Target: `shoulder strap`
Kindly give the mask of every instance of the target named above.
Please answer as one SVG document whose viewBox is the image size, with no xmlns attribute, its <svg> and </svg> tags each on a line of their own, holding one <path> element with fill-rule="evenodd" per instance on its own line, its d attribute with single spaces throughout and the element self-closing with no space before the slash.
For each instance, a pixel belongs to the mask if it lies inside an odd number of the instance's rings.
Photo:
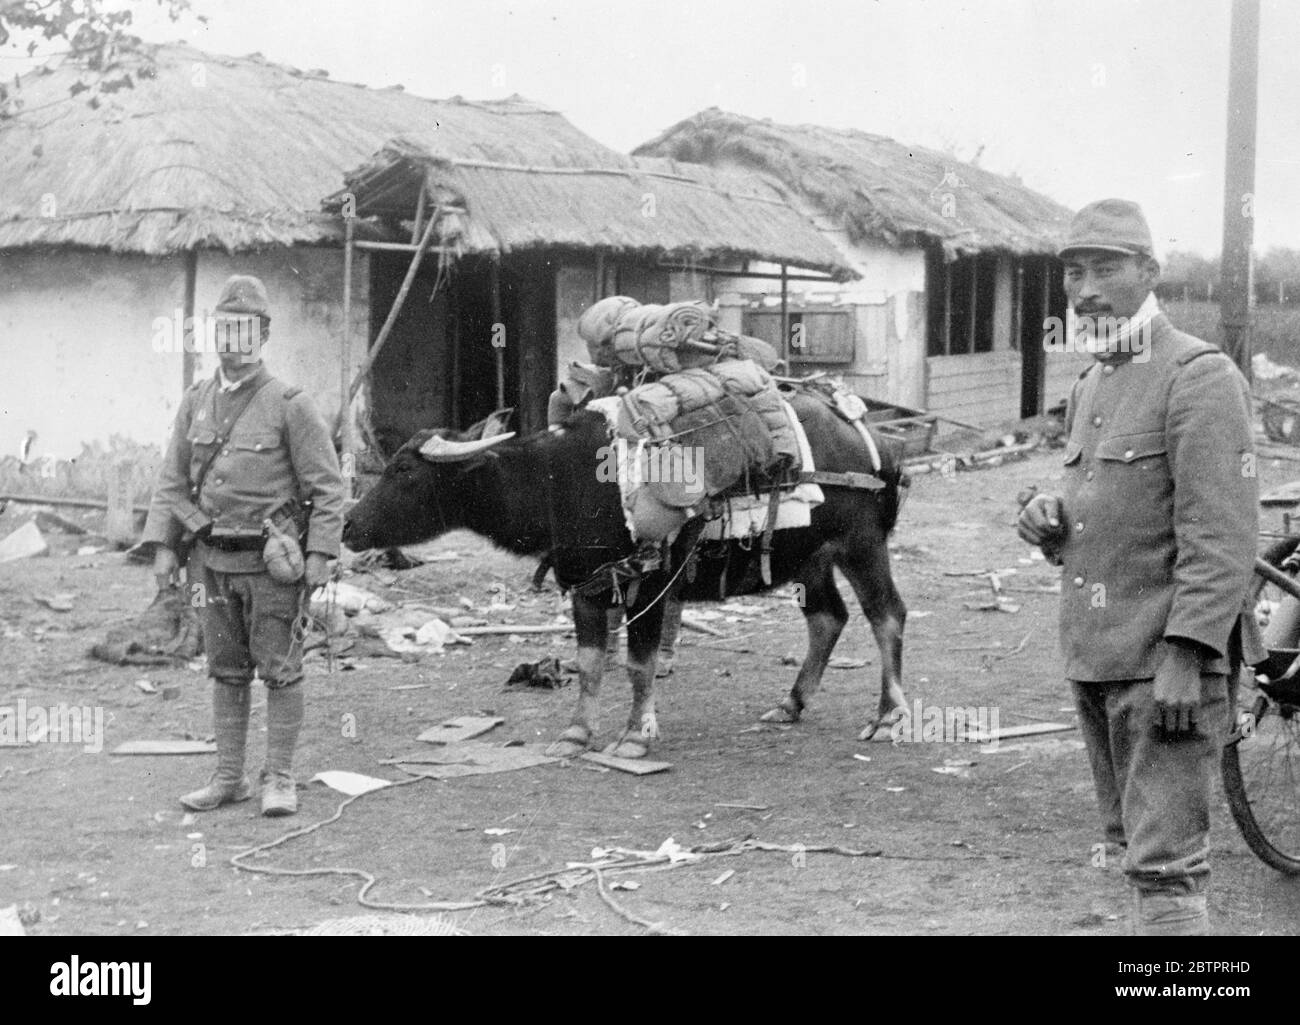
<svg viewBox="0 0 1300 1025">
<path fill-rule="evenodd" d="M 225 432 L 217 434 L 216 443 L 211 453 L 201 466 L 191 485 L 191 499 L 197 505 L 206 476 L 231 435 L 237 423 L 259 392 L 274 379 L 268 374 L 259 383 L 237 398 L 229 424 Z"/>
</svg>

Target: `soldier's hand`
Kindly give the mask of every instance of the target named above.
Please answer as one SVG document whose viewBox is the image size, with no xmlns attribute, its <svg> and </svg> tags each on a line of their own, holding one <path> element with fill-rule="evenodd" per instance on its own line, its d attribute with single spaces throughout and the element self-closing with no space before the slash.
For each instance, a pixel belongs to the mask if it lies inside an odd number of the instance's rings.
<svg viewBox="0 0 1300 1025">
<path fill-rule="evenodd" d="M 1170 735 L 1182 735 L 1194 732 L 1198 719 L 1201 701 L 1200 674 L 1200 656 L 1194 647 L 1172 642 L 1165 644 L 1166 654 L 1158 668 L 1154 681 L 1154 693 L 1156 725 Z"/>
<path fill-rule="evenodd" d="M 318 588 L 328 583 L 330 576 L 328 557 L 322 553 L 311 552 L 306 555 L 304 579 L 309 594 L 313 593 Z"/>
<path fill-rule="evenodd" d="M 159 591 L 169 586 L 178 567 L 178 557 L 172 549 L 160 544 L 155 549 L 153 571 Z"/>
<path fill-rule="evenodd" d="M 1038 494 L 1031 498 L 1022 510 L 1017 525 L 1018 534 L 1022 539 L 1031 544 L 1040 546 L 1049 545 L 1062 539 L 1066 533 L 1064 522 L 1064 509 L 1060 498 L 1054 495 Z"/>
</svg>

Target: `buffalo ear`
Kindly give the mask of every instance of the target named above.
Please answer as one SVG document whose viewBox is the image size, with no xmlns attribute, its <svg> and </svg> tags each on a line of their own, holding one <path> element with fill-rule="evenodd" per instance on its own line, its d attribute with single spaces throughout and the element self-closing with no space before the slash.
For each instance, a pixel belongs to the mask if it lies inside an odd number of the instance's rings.
<svg viewBox="0 0 1300 1025">
<path fill-rule="evenodd" d="M 465 430 L 462 436 L 467 440 L 486 439 L 504 434 L 515 408 L 511 407 L 498 410 Z"/>
</svg>

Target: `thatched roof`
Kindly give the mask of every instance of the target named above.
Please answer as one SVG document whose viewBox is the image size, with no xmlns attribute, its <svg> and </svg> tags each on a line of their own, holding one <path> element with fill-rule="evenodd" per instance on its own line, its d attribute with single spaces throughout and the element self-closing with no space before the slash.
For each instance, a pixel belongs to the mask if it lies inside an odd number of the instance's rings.
<svg viewBox="0 0 1300 1025">
<path fill-rule="evenodd" d="M 785 186 L 842 225 L 854 241 L 881 240 L 894 246 L 940 244 L 949 259 L 964 253 L 998 251 L 1021 254 L 1053 254 L 1068 225 L 1071 210 L 1007 177 L 997 175 L 938 152 L 855 130 L 839 130 L 811 125 L 780 125 L 711 108 L 681 122 L 633 151 L 637 154 L 760 172 Z"/>
<path fill-rule="evenodd" d="M 713 257 L 734 252 L 847 273 L 838 255 L 807 222 L 775 199 L 744 201 L 717 192 L 636 178 L 636 162 L 586 136 L 558 113 L 516 97 L 502 101 L 428 100 L 394 89 L 379 90 L 331 81 L 321 72 L 302 72 L 253 56 L 237 58 L 212 55 L 180 43 L 152 49 L 157 74 L 104 97 L 96 110 L 71 91 L 79 76 L 74 66 L 36 71 L 21 78 L 22 113 L 0 122 L 0 249 L 63 245 L 158 255 L 204 246 L 235 250 L 338 240 L 343 222 L 320 204 L 356 168 L 398 136 L 414 140 L 426 160 L 457 168 L 453 185 L 471 206 L 469 248 L 498 250 L 543 244 L 670 250 Z M 656 192 L 656 219 L 642 214 L 645 192 Z"/>
<path fill-rule="evenodd" d="M 853 275 L 834 246 L 785 200 L 779 191 L 756 175 L 724 176 L 707 167 L 677 165 L 650 158 L 633 159 L 610 150 L 555 152 L 551 161 L 502 161 L 449 154 L 440 133 L 426 131 L 397 137 L 346 178 L 344 188 L 326 201 L 326 209 L 338 210 L 347 196 L 353 197 L 357 216 L 395 221 L 412 218 L 422 184 L 450 214 L 441 215 L 441 242 L 463 253 L 500 253 L 542 247 L 566 247 L 635 253 L 667 260 L 719 262 L 731 259 L 755 259 L 789 263 L 842 278 Z M 546 136 L 554 141 L 561 128 L 577 132 L 562 119 Z"/>
</svg>

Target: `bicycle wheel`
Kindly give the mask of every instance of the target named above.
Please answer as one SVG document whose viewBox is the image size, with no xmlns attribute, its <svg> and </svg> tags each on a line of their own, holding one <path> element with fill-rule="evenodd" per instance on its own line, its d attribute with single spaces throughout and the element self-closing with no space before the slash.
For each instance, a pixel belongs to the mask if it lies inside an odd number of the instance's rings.
<svg viewBox="0 0 1300 1025">
<path fill-rule="evenodd" d="M 1245 711 L 1238 711 L 1238 728 L 1223 749 L 1221 763 L 1224 786 L 1231 813 L 1252 852 L 1271 867 L 1288 874 L 1300 874 L 1300 713 L 1300 708 L 1272 687 L 1265 691 L 1250 673 L 1241 677 L 1238 708 L 1245 704 Z M 1280 569 L 1298 544 L 1293 540 L 1276 543 L 1261 558 Z M 1255 591 L 1256 600 L 1280 600 L 1281 591 L 1259 579 Z M 1277 651 L 1282 657 L 1269 660 L 1276 673 L 1293 659 L 1289 652 Z M 1288 640 L 1288 649 L 1296 642 Z"/>
</svg>

